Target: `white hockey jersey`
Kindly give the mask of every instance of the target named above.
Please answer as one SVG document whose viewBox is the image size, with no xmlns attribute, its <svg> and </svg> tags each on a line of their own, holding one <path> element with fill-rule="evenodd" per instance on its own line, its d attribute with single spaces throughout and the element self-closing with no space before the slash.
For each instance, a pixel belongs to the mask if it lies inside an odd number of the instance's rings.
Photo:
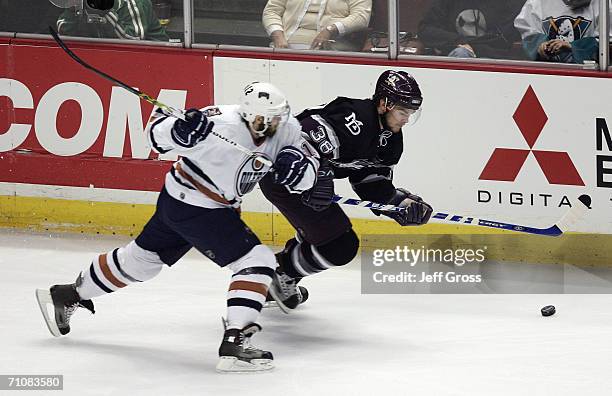
<svg viewBox="0 0 612 396">
<path fill-rule="evenodd" d="M 230 144 L 212 134 L 192 148 L 186 148 L 176 144 L 170 134 L 176 118 L 157 112 L 152 118 L 146 128 L 146 133 L 153 148 L 159 153 L 174 152 L 182 156 L 165 177 L 165 187 L 169 194 L 176 199 L 192 205 L 209 208 L 239 207 L 243 196 L 251 191 L 271 168 L 240 151 Z M 303 151 L 311 163 L 300 182 L 292 190 L 298 192 L 311 188 L 316 180 L 316 176 L 319 164 L 318 159 L 312 156 L 313 151 L 307 149 L 308 144 L 301 136 L 301 128 L 299 123 L 292 115 L 276 132 L 273 137 L 267 137 L 258 146 L 254 141 L 249 130 L 238 113 L 238 105 L 209 106 L 201 110 L 208 115 L 208 121 L 214 123 L 213 131 L 235 142 L 262 157 L 274 162 L 279 151 L 286 146 L 293 146 Z M 227 203 L 218 202 L 200 191 L 195 184 L 199 184 L 228 201 Z"/>
<path fill-rule="evenodd" d="M 521 34 L 521 37 L 524 39 L 535 34 L 543 34 L 547 36 L 549 40 L 556 39 L 560 39 L 569 42 L 587 37 L 599 37 L 599 0 L 592 0 L 589 6 L 575 10 L 570 9 L 562 0 L 527 0 L 520 13 L 515 19 L 514 25 Z"/>
</svg>

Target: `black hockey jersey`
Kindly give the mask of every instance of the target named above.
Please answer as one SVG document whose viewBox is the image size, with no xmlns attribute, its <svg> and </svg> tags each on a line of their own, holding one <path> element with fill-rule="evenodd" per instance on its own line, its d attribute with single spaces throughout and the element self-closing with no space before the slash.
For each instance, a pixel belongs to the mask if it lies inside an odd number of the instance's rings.
<svg viewBox="0 0 612 396">
<path fill-rule="evenodd" d="M 336 178 L 349 178 L 354 190 L 361 198 L 379 202 L 388 202 L 395 190 L 392 181 L 392 166 L 397 164 L 403 151 L 403 140 L 402 133 L 393 133 L 382 126 L 375 101 L 368 99 L 356 99 L 339 97 L 327 105 L 307 109 L 297 116 L 305 136 L 319 152 L 321 156 L 329 159 Z"/>
</svg>

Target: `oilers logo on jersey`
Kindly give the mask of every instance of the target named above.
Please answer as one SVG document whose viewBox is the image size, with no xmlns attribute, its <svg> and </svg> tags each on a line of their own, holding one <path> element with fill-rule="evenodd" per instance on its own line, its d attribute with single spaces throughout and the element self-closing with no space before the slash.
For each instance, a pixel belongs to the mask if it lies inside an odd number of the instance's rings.
<svg viewBox="0 0 612 396">
<path fill-rule="evenodd" d="M 542 21 L 544 32 L 546 31 L 549 39 L 560 39 L 570 43 L 576 40 L 583 38 L 586 32 L 591 25 L 592 21 L 580 16 L 578 17 L 562 16 L 560 17 L 550 17 Z"/>
<path fill-rule="evenodd" d="M 254 188 L 265 175 L 268 171 L 268 167 L 254 157 L 250 157 L 242 164 L 236 175 L 236 190 L 239 196 L 243 196 L 253 190 Z M 270 157 L 262 153 L 257 153 L 257 155 L 272 161 Z"/>
</svg>

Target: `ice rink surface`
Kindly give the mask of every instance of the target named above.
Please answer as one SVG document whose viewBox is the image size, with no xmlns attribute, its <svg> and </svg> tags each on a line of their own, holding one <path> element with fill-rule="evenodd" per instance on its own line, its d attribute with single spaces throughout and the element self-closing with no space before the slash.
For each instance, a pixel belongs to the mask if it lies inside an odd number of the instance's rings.
<svg viewBox="0 0 612 396">
<path fill-rule="evenodd" d="M 259 320 L 265 330 L 254 337 L 254 344 L 274 352 L 276 369 L 268 374 L 224 375 L 214 372 L 222 331 L 221 318 L 225 311 L 225 296 L 230 274 L 194 251 L 172 268 L 166 268 L 156 279 L 95 299 L 96 315 L 80 309 L 72 319 L 72 331 L 67 337 L 53 338 L 47 330 L 34 297 L 34 290 L 58 283 L 71 283 L 96 254 L 129 242 L 124 238 L 35 234 L 0 230 L 0 374 L 64 374 L 64 391 L 0 391 L 1 395 L 49 394 L 78 395 L 392 395 L 612 395 L 612 295 L 361 295 L 358 260 L 346 267 L 325 272 L 302 282 L 310 291 L 310 300 L 290 316 L 267 308 Z M 541 306 L 555 304 L 558 313 L 546 319 L 539 314 Z"/>
</svg>

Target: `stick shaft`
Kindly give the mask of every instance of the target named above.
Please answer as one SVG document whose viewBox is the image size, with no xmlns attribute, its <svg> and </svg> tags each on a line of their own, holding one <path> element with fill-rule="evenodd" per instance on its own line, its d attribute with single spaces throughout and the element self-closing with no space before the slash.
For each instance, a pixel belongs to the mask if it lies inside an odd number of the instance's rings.
<svg viewBox="0 0 612 396">
<path fill-rule="evenodd" d="M 564 231 L 556 224 L 546 228 L 539 228 L 516 224 L 490 220 L 481 219 L 473 217 L 441 212 L 434 212 L 431 218 L 435 220 L 462 225 L 468 225 L 485 227 L 512 231 L 531 234 L 549 236 L 560 236 Z M 335 194 L 333 201 L 339 204 L 354 206 L 391 212 L 400 212 L 405 211 L 405 208 L 392 205 L 378 203 L 370 201 L 344 197 Z M 568 217 L 568 214 L 572 214 L 577 211 L 573 207 L 564 217 L 564 219 Z M 579 203 L 575 204 L 579 207 Z M 574 215 L 570 217 L 578 217 Z"/>
<path fill-rule="evenodd" d="M 108 80 L 136 95 L 140 98 L 160 108 L 167 114 L 180 119 L 185 120 L 185 116 L 184 111 L 172 107 L 161 102 L 147 94 L 134 88 L 98 69 L 88 64 L 75 54 L 63 41 L 52 27 L 48 27 L 53 38 L 56 42 L 71 58 L 82 66 Z M 269 160 L 259 155 L 218 133 L 212 130 L 211 134 L 233 146 L 247 155 L 253 157 L 265 165 L 270 167 L 274 164 Z"/>
</svg>

